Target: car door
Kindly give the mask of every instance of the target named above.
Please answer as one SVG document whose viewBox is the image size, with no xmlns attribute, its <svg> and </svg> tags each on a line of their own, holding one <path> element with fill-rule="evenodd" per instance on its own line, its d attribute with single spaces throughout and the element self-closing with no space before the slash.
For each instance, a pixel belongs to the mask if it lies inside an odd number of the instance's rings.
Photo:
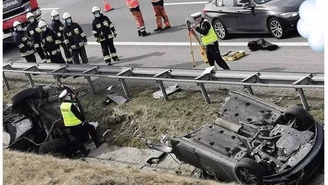
<svg viewBox="0 0 328 185">
<path fill-rule="evenodd" d="M 260 6 L 253 6 L 243 7 L 243 5 L 238 3 L 239 0 L 236 0 L 238 8 L 237 12 L 238 14 L 237 19 L 240 27 L 240 31 L 244 32 L 248 32 L 261 33 L 265 31 L 267 14 L 267 10 L 264 7 Z"/>
<path fill-rule="evenodd" d="M 238 29 L 238 18 L 237 20 L 238 15 L 236 9 L 236 8 L 234 5 L 234 0 L 217 0 L 216 4 L 217 10 L 217 11 L 219 14 L 218 18 L 222 21 L 228 32 L 233 32 Z"/>
</svg>

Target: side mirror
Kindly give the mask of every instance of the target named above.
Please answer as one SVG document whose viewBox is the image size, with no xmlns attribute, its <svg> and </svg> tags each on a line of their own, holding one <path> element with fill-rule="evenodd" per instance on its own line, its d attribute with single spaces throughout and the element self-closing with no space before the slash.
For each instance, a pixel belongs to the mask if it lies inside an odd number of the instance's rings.
<svg viewBox="0 0 328 185">
<path fill-rule="evenodd" d="M 255 6 L 248 2 L 244 4 L 241 6 L 245 9 L 250 9 L 254 10 L 255 7 L 253 7 Z"/>
</svg>

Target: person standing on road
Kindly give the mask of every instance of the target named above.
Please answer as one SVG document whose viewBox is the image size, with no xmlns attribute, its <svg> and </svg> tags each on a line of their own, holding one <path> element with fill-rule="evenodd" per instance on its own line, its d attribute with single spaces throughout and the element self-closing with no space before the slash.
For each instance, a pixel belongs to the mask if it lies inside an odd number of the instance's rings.
<svg viewBox="0 0 328 185">
<path fill-rule="evenodd" d="M 89 152 L 90 151 L 85 149 L 84 142 L 85 134 L 90 134 L 91 137 L 93 141 L 97 148 L 103 143 L 99 141 L 99 139 L 97 133 L 94 126 L 85 121 L 85 118 L 83 114 L 79 111 L 78 107 L 74 104 L 72 99 L 71 98 L 70 94 L 67 89 L 63 90 L 59 96 L 59 99 L 63 101 L 61 104 L 60 108 L 63 120 L 65 126 L 69 128 L 74 137 L 75 137 L 77 146 L 83 156 L 87 156 Z"/>
<path fill-rule="evenodd" d="M 158 28 L 154 30 L 155 32 L 158 31 L 165 30 L 171 28 L 171 26 L 168 17 L 164 8 L 164 0 L 151 0 L 153 7 L 156 19 L 157 27 Z M 163 17 L 165 26 L 163 29 L 162 24 L 162 19 Z"/>
<path fill-rule="evenodd" d="M 66 43 L 68 48 L 72 50 L 72 52 L 73 60 L 74 64 L 80 64 L 79 56 L 81 57 L 83 64 L 87 64 L 88 63 L 88 59 L 85 48 L 85 45 L 87 45 L 87 40 L 86 36 L 84 32 L 78 23 L 73 22 L 70 14 L 66 12 L 63 15 L 63 19 L 65 22 L 64 32 L 65 42 Z"/>
<path fill-rule="evenodd" d="M 119 59 L 117 55 L 113 40 L 117 35 L 117 33 L 112 22 L 111 22 L 109 18 L 101 13 L 99 7 L 95 6 L 92 8 L 92 12 L 95 18 L 94 19 L 92 23 L 92 31 L 95 38 L 98 43 L 100 42 L 105 62 L 109 65 L 111 64 L 111 59 L 112 57 L 114 61 L 119 61 Z M 110 49 L 110 54 L 109 52 Z"/>
<path fill-rule="evenodd" d="M 191 17 L 197 22 L 190 27 L 194 29 L 201 34 L 201 38 L 202 42 L 206 47 L 206 52 L 208 60 L 210 66 L 214 66 L 214 60 L 216 61 L 217 65 L 218 65 L 222 68 L 228 70 L 230 69 L 226 62 L 223 60 L 220 54 L 218 42 L 218 38 L 210 22 L 202 17 L 200 12 L 191 15 Z"/>
<path fill-rule="evenodd" d="M 25 33 L 25 32 L 23 29 L 22 25 L 19 21 L 15 21 L 13 24 L 14 31 L 14 35 L 13 37 L 15 42 L 19 49 L 21 56 L 26 59 L 27 62 L 36 62 L 36 58 L 34 54 L 35 52 L 32 41 Z"/>
<path fill-rule="evenodd" d="M 35 18 L 34 14 L 29 12 L 26 17 L 28 21 L 29 25 L 28 23 L 26 30 L 28 38 L 29 37 L 33 39 L 33 46 L 34 48 L 37 52 L 41 59 L 42 60 L 46 60 L 44 52 L 41 46 L 41 36 L 40 38 L 41 31 L 38 27 L 38 23 L 39 21 L 35 19 Z"/>
<path fill-rule="evenodd" d="M 51 26 L 53 30 L 57 35 L 59 39 L 61 42 L 61 44 L 60 44 L 64 51 L 65 56 L 68 64 L 72 64 L 73 62 L 73 61 L 72 57 L 71 52 L 67 47 L 65 43 L 65 40 L 63 32 L 64 26 L 62 22 L 60 20 L 60 16 L 58 12 L 59 11 L 53 10 L 52 9 L 51 16 L 52 19 Z"/>
<path fill-rule="evenodd" d="M 129 9 L 134 17 L 135 18 L 138 30 L 138 36 L 140 36 L 144 37 L 150 35 L 150 33 L 148 32 L 146 32 L 146 30 L 142 14 L 142 12 L 141 12 L 138 0 L 126 0 L 126 3 Z"/>
<path fill-rule="evenodd" d="M 60 50 L 60 44 L 61 42 L 55 33 L 52 29 L 48 28 L 47 24 L 43 21 L 39 21 L 39 23 L 38 25 L 42 32 L 41 35 L 41 41 L 43 49 L 47 55 L 48 64 L 49 63 L 65 63 Z"/>
</svg>

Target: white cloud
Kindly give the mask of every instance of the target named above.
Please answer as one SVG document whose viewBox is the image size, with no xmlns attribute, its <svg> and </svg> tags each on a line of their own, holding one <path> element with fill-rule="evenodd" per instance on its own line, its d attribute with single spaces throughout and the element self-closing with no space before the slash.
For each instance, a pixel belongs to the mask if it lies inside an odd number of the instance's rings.
<svg viewBox="0 0 328 185">
<path fill-rule="evenodd" d="M 297 29 L 299 33 L 302 37 L 307 38 L 310 46 L 313 50 L 321 52 L 324 51 L 324 8 L 325 8 L 324 4 L 324 0 L 307 0 L 302 3 L 302 4 L 299 9 L 300 20 L 298 21 L 297 25 Z"/>
</svg>

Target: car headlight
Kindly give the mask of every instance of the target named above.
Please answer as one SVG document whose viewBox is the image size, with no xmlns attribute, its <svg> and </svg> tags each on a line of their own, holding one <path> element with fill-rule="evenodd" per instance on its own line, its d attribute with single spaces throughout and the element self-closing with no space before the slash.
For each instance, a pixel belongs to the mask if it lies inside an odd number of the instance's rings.
<svg viewBox="0 0 328 185">
<path fill-rule="evenodd" d="M 294 17 L 298 15 L 298 12 L 287 12 L 289 13 L 284 13 L 280 14 L 281 17 L 286 18 Z"/>
<path fill-rule="evenodd" d="M 33 12 L 35 16 L 39 16 L 41 14 L 41 10 L 39 9 L 37 9 Z"/>
<path fill-rule="evenodd" d="M 30 4 L 28 4 L 24 6 L 25 12 L 29 12 L 31 9 L 31 8 Z"/>
</svg>

